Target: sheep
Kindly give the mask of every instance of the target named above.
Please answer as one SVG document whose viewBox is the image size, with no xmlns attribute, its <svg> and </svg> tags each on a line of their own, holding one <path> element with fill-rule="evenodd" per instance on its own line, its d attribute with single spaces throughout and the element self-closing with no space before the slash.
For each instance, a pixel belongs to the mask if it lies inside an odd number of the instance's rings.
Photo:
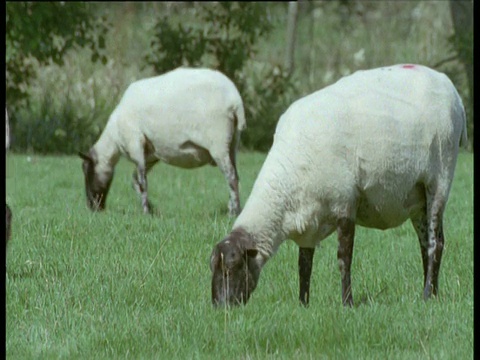
<svg viewBox="0 0 480 360">
<path fill-rule="evenodd" d="M 228 183 L 230 194 L 228 209 L 230 216 L 236 216 L 240 212 L 239 179 L 236 164 L 236 157 L 241 133 L 246 127 L 246 122 L 242 98 L 234 84 L 230 79 L 219 71 L 203 68 L 185 68 L 181 67 L 159 76 L 139 80 L 130 84 L 119 103 L 110 116 L 105 128 L 97 141 L 86 154 L 79 151 L 79 155 L 83 160 L 83 167 L 88 208 L 94 211 L 104 210 L 106 199 L 112 180 L 115 166 L 121 154 L 125 156 L 137 166 L 133 174 L 133 187 L 140 196 L 144 213 L 152 213 L 152 207 L 147 196 L 147 172 L 159 161 L 182 168 L 190 169 L 209 164 L 218 166 Z"/>
<path fill-rule="evenodd" d="M 449 194 L 459 148 L 466 145 L 466 116 L 460 95 L 446 75 L 424 66 L 413 64 L 400 64 L 368 70 L 358 71 L 321 90 L 295 101 L 280 118 L 275 131 L 273 144 L 264 162 L 245 205 L 233 224 L 232 231 L 214 247 L 210 258 L 212 302 L 216 307 L 245 304 L 256 287 L 262 268 L 286 239 L 292 239 L 299 247 L 298 267 L 299 273 L 299 302 L 307 307 L 310 296 L 310 280 L 315 246 L 336 230 L 338 238 L 338 264 L 341 275 L 343 306 L 353 306 L 353 300 L 350 274 L 356 225 L 383 230 L 396 227 L 410 219 L 419 239 L 424 275 L 423 296 L 425 300 L 437 295 L 439 269 L 444 245 L 443 214 Z"/>
</svg>

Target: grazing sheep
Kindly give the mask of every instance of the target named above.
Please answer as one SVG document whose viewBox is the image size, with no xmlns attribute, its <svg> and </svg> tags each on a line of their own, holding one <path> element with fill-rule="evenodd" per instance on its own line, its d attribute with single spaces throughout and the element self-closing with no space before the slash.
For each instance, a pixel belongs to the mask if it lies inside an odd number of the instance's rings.
<svg viewBox="0 0 480 360">
<path fill-rule="evenodd" d="M 112 179 L 115 166 L 121 153 L 137 165 L 133 177 L 133 186 L 141 197 L 144 213 L 151 213 L 152 209 L 147 197 L 147 173 L 158 161 L 184 168 L 195 168 L 206 164 L 217 165 L 225 177 L 230 189 L 229 214 L 233 216 L 240 212 L 240 205 L 236 164 L 236 155 L 242 130 L 246 128 L 246 124 L 242 99 L 233 82 L 220 72 L 208 69 L 179 68 L 162 75 L 137 81 L 129 86 L 110 118 L 101 136 L 87 154 L 78 153 L 83 160 L 83 170 L 85 177 L 87 203 L 91 210 L 103 210 Z"/>
<path fill-rule="evenodd" d="M 261 269 L 286 239 L 293 239 L 299 247 L 300 302 L 307 306 L 309 300 L 310 277 L 315 246 L 336 230 L 339 243 L 337 257 L 342 280 L 342 300 L 344 305 L 353 306 L 350 273 L 356 224 L 369 228 L 386 229 L 397 227 L 410 218 L 419 240 L 424 272 L 424 299 L 437 295 L 439 270 L 444 240 L 442 217 L 447 202 L 460 145 L 466 145 L 466 120 L 462 101 L 452 83 L 445 75 L 423 66 L 404 64 L 357 72 L 340 80 L 334 84 L 294 102 L 281 117 L 277 126 L 273 145 L 263 165 L 244 208 L 234 223 L 232 232 L 215 246 L 210 259 L 212 274 L 212 302 L 216 305 L 230 305 L 247 302 L 258 281 Z"/>
</svg>

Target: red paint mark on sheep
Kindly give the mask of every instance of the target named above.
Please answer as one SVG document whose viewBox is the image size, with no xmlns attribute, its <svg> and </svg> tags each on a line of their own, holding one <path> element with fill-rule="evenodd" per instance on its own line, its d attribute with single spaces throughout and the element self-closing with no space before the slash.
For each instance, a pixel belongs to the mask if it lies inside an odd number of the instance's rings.
<svg viewBox="0 0 480 360">
<path fill-rule="evenodd" d="M 411 69 L 415 68 L 415 65 L 408 64 L 406 65 L 401 66 L 406 69 Z"/>
</svg>

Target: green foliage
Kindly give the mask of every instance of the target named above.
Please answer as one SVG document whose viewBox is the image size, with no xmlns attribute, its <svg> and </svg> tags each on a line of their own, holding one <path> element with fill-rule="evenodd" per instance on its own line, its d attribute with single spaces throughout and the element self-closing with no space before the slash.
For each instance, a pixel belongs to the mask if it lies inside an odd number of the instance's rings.
<svg viewBox="0 0 480 360">
<path fill-rule="evenodd" d="M 473 65 L 473 29 L 467 32 L 458 34 L 452 34 L 448 39 L 452 51 L 456 53 L 459 59 L 464 63 L 468 65 Z"/>
<path fill-rule="evenodd" d="M 457 88 L 462 99 L 465 108 L 467 119 L 467 128 L 469 147 L 473 150 L 474 138 L 473 140 L 474 128 L 474 108 L 473 104 L 474 100 L 473 93 L 474 93 L 473 82 L 473 30 L 452 34 L 448 39 L 448 47 L 449 53 L 454 55 L 446 58 L 439 62 L 435 67 L 440 71 L 444 72 L 451 80 Z"/>
<path fill-rule="evenodd" d="M 160 19 L 155 27 L 155 32 L 151 45 L 152 51 L 146 54 L 145 59 L 147 64 L 153 66 L 156 72 L 160 74 L 181 66 L 202 66 L 205 62 L 205 57 L 210 56 L 214 58 L 213 66 L 234 80 L 238 72 L 242 70 L 244 64 L 255 52 L 254 46 L 259 37 L 270 31 L 272 27 L 266 15 L 266 7 L 260 3 L 228 2 L 220 2 L 213 4 L 199 4 L 196 16 L 197 24 L 184 25 L 180 22 L 173 26 L 166 16 Z"/>
<path fill-rule="evenodd" d="M 46 65 L 51 61 L 63 66 L 65 53 L 74 46 L 89 47 L 92 51 L 91 61 L 101 60 L 103 64 L 107 60 L 104 52 L 105 46 L 105 35 L 108 28 L 105 16 L 97 19 L 89 4 L 84 2 L 6 2 L 6 85 L 7 103 L 9 108 L 16 108 L 23 99 L 23 105 L 28 104 L 28 93 L 30 80 L 37 75 L 34 58 L 41 65 Z"/>
<path fill-rule="evenodd" d="M 299 92 L 291 77 L 281 72 L 279 67 L 264 64 L 259 68 L 255 68 L 250 71 L 246 80 L 247 86 L 244 92 L 243 100 L 246 105 L 247 128 L 242 135 L 242 140 L 245 147 L 265 152 L 268 151 L 272 143 L 276 125 L 281 115 L 293 100 L 293 95 Z"/>
<path fill-rule="evenodd" d="M 293 91 L 293 84 L 290 78 L 283 75 L 280 67 L 270 64 L 263 64 L 261 71 L 249 69 L 253 78 L 247 77 L 249 62 L 256 53 L 256 45 L 259 39 L 273 29 L 267 14 L 267 7 L 262 3 L 236 2 L 220 2 L 215 4 L 209 3 L 199 5 L 196 14 L 197 23 L 186 25 L 180 22 L 175 25 L 166 17 L 159 20 L 155 26 L 155 32 L 151 45 L 151 51 L 144 56 L 146 64 L 152 66 L 159 75 L 180 66 L 209 66 L 222 72 L 234 81 L 243 98 L 247 120 L 247 129 L 242 138 L 244 147 L 259 150 L 268 150 L 271 145 L 275 126 L 281 113 L 287 105 L 290 97 L 286 94 Z"/>
<path fill-rule="evenodd" d="M 470 30 L 463 33 L 458 33 L 450 37 L 449 41 L 453 49 L 456 53 L 460 61 L 463 65 L 463 69 L 457 70 L 457 73 L 464 73 L 466 76 L 466 81 L 469 85 L 464 87 L 469 91 L 464 91 L 463 98 L 467 100 L 464 103 L 467 115 L 467 125 L 469 137 L 469 141 L 473 149 L 474 139 L 474 101 L 473 56 L 473 27 Z"/>
<path fill-rule="evenodd" d="M 284 59 L 287 3 L 265 3 L 136 2 L 124 3 L 21 3 L 7 2 L 7 34 L 6 38 L 7 86 L 7 101 L 12 129 L 12 151 L 23 151 L 25 144 L 17 148 L 15 133 L 20 130 L 15 117 L 17 112 L 13 105 L 22 110 L 22 126 L 28 126 L 30 117 L 32 121 L 41 123 L 41 115 L 34 113 L 42 108 L 46 92 L 57 95 L 47 115 L 51 118 L 63 112 L 62 100 L 67 102 L 66 89 L 79 117 L 95 123 L 84 136 L 90 139 L 100 132 L 123 92 L 132 81 L 159 74 L 181 65 L 204 66 L 220 69 L 233 79 L 244 98 L 248 126 L 242 137 L 243 146 L 254 149 L 268 149 L 277 119 L 293 100 L 320 89 L 357 70 L 404 62 L 419 63 L 436 68 L 435 64 L 442 63 L 437 69 L 449 75 L 462 96 L 467 112 L 470 141 L 473 141 L 473 102 L 469 100 L 469 84 L 465 69 L 457 56 L 451 61 L 453 49 L 448 40 L 453 31 L 449 3 L 445 1 L 351 1 L 300 2 L 295 57 L 295 70 L 291 78 L 284 77 L 281 65 Z M 102 31 L 100 16 L 104 14 L 111 27 L 104 37 L 106 49 L 97 49 L 110 60 L 105 64 L 90 61 L 95 52 L 88 45 L 82 49 L 75 45 L 63 53 L 64 65 L 58 65 L 52 60 L 40 61 L 23 50 L 23 44 L 30 42 L 8 34 L 18 27 L 32 29 L 29 25 L 58 27 L 55 22 L 68 18 L 68 9 L 59 15 L 56 9 L 86 8 L 91 19 L 99 19 L 99 28 L 91 32 Z M 11 14 L 25 8 L 40 9 L 46 13 L 57 13 L 52 24 L 40 25 L 40 19 L 22 21 L 34 15 L 28 13 L 13 21 Z M 63 43 L 60 36 L 47 35 L 37 37 L 35 47 L 42 48 Z M 66 32 L 80 21 L 72 21 L 61 26 Z M 29 95 L 19 104 L 15 91 Z M 473 42 L 466 40 L 466 48 L 473 49 Z M 13 74 L 9 69 L 14 67 L 20 69 Z M 26 99 L 31 103 L 25 107 Z"/>
<path fill-rule="evenodd" d="M 161 74 L 170 70 L 176 67 L 181 66 L 184 62 L 192 66 L 197 66 L 206 50 L 206 41 L 201 33 L 193 33 L 192 29 L 184 27 L 182 24 L 178 24 L 175 30 L 166 17 L 159 20 L 155 27 L 155 36 L 151 43 L 151 51 L 145 57 L 147 64 L 152 65 L 156 73 Z"/>
</svg>

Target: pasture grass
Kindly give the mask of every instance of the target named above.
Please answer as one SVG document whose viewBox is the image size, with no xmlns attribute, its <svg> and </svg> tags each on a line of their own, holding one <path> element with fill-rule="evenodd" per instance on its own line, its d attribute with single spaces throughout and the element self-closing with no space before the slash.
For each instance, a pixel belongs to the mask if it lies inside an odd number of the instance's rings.
<svg viewBox="0 0 480 360">
<path fill-rule="evenodd" d="M 228 310 L 214 310 L 211 304 L 209 258 L 214 245 L 228 233 L 233 222 L 227 215 L 228 190 L 222 174 L 214 166 L 185 171 L 159 163 L 149 175 L 150 199 L 158 208 L 154 217 L 142 215 L 140 201 L 131 187 L 132 164 L 122 159 L 117 167 L 105 213 L 93 214 L 86 208 L 81 160 L 77 157 L 8 155 L 6 180 L 7 202 L 13 210 L 12 238 L 8 246 L 6 270 L 6 354 L 9 359 L 289 359 L 466 359 L 473 357 L 473 155 L 461 152 L 444 221 L 446 243 L 440 275 L 439 298 L 426 302 L 422 301 L 422 272 L 418 241 L 410 224 L 383 232 L 358 227 L 352 269 L 354 308 L 345 310 L 341 305 L 340 275 L 337 266 L 335 236 L 326 239 L 316 251 L 309 309 L 298 304 L 297 245 L 287 241 L 263 270 L 257 289 L 246 306 Z M 241 199 L 244 204 L 266 154 L 258 153 L 240 153 Z"/>
</svg>

